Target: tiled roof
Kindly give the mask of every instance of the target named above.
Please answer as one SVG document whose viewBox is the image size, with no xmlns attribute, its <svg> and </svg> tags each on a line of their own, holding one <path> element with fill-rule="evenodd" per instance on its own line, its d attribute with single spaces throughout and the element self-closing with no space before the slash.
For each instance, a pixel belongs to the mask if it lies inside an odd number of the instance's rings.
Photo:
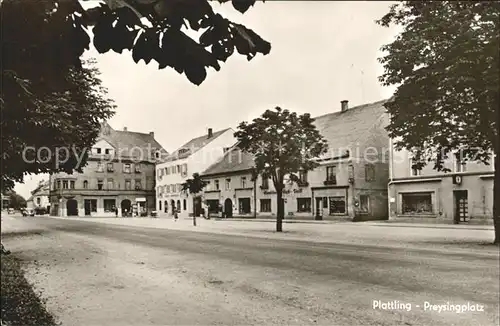
<svg viewBox="0 0 500 326">
<path fill-rule="evenodd" d="M 202 174 L 203 176 L 219 174 L 249 170 L 254 166 L 254 159 L 252 154 L 241 151 L 238 147 L 238 143 L 225 153 L 222 158 L 213 164 L 205 170 Z"/>
<path fill-rule="evenodd" d="M 327 141 L 329 146 L 329 150 L 326 156 L 331 157 L 335 157 L 339 154 L 343 154 L 346 150 L 355 150 L 356 143 L 362 139 L 370 138 L 370 130 L 380 119 L 387 110 L 382 106 L 387 100 L 380 101 L 350 108 L 344 112 L 336 112 L 323 115 L 315 118 L 314 124 Z M 253 156 L 248 153 L 242 153 L 236 145 L 219 160 L 202 173 L 202 175 L 208 175 L 221 174 L 229 172 L 235 172 L 247 170 L 253 167 Z"/>
<path fill-rule="evenodd" d="M 115 130 L 105 122 L 102 125 L 101 133 L 99 138 L 104 140 L 111 144 L 120 156 L 127 156 L 135 158 L 140 158 L 146 160 L 154 159 L 154 154 L 157 150 L 161 152 L 161 157 L 164 157 L 168 155 L 167 151 L 155 140 L 154 135 L 147 133 L 143 133 L 128 131 Z"/>
<path fill-rule="evenodd" d="M 173 161 L 186 158 L 193 154 L 208 144 L 227 131 L 233 129 L 227 128 L 213 133 L 212 137 L 208 138 L 208 135 L 204 135 L 193 139 L 186 143 L 164 159 L 165 162 L 169 161 Z"/>
<path fill-rule="evenodd" d="M 327 141 L 329 146 L 329 150 L 327 154 L 331 157 L 342 153 L 346 150 L 355 150 L 356 144 L 359 140 L 369 138 L 370 136 L 370 131 L 379 120 L 385 114 L 386 110 L 383 105 L 387 100 L 383 100 L 372 103 L 353 107 L 344 112 L 336 112 L 316 117 L 314 123 L 319 131 Z"/>
</svg>

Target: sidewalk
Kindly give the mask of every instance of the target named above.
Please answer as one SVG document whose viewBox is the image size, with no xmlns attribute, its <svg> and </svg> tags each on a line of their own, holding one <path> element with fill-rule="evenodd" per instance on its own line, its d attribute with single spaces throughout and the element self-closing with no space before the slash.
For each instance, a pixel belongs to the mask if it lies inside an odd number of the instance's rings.
<svg viewBox="0 0 500 326">
<path fill-rule="evenodd" d="M 299 223 L 284 223 L 282 232 L 275 232 L 275 225 L 266 221 L 255 221 L 251 223 L 244 223 L 228 219 L 223 221 L 213 220 L 208 220 L 197 218 L 197 227 L 193 226 L 192 219 L 182 219 L 176 220 L 164 218 L 88 218 L 50 217 L 55 219 L 78 220 L 99 223 L 137 227 L 220 234 L 282 240 L 303 241 L 316 243 L 345 244 L 381 247 L 408 248 L 423 250 L 441 250 L 461 252 L 465 249 L 471 249 L 481 254 L 498 254 L 498 249 L 493 246 L 485 246 L 493 241 L 493 229 L 472 229 L 461 227 L 449 229 L 421 227 L 404 227 L 376 222 L 354 223 L 353 222 L 329 224 Z"/>
</svg>

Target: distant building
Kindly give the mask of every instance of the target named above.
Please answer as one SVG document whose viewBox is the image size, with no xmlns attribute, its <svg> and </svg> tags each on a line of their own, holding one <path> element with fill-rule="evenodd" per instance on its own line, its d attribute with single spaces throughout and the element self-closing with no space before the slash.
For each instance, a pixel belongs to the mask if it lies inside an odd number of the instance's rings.
<svg viewBox="0 0 500 326">
<path fill-rule="evenodd" d="M 318 160 L 319 166 L 311 172 L 296 171 L 300 178 L 300 183 L 285 184 L 284 197 L 285 218 L 315 219 L 319 220 L 346 218 L 353 220 L 387 219 L 388 214 L 387 203 L 387 186 L 389 177 L 388 148 L 389 137 L 385 129 L 389 121 L 382 101 L 350 108 L 347 101 L 342 101 L 340 111 L 315 118 L 314 123 L 329 145 L 329 152 Z M 235 146 L 228 151 L 224 157 L 203 172 L 203 178 L 210 182 L 204 195 L 211 211 L 221 206 L 225 216 L 275 216 L 277 212 L 276 192 L 272 180 L 264 180 L 260 177 L 252 182 L 251 169 L 253 165 L 253 156 L 243 153 Z"/>
<path fill-rule="evenodd" d="M 101 132 L 96 143 L 89 152 L 88 164 L 83 168 L 83 173 L 75 173 L 71 174 L 59 173 L 52 175 L 50 181 L 51 186 L 50 197 L 52 215 L 67 216 L 114 216 L 117 209 L 119 216 L 148 215 L 155 209 L 155 163 L 168 154 L 155 139 L 153 132 L 147 133 L 130 132 L 125 127 L 123 131 L 111 128 L 108 123 L 103 123 Z"/>
<path fill-rule="evenodd" d="M 31 196 L 27 200 L 27 208 L 30 209 L 41 208 L 45 208 L 47 212 L 50 212 L 50 202 L 49 198 L 50 192 L 50 185 L 49 181 L 42 180 L 35 189 L 31 192 Z"/>
<path fill-rule="evenodd" d="M 390 169 L 390 182 L 388 187 L 389 195 L 390 219 L 403 219 L 422 220 L 430 218 L 443 223 L 458 223 L 468 221 L 492 220 L 493 214 L 493 194 L 494 168 L 494 159 L 487 165 L 475 162 L 461 162 L 453 156 L 446 160 L 444 166 L 452 172 L 439 172 L 433 169 L 433 164 L 425 165 L 421 170 L 413 169 L 412 155 L 408 150 L 399 151 L 391 150 Z M 389 141 L 392 149 L 393 141 Z"/>
<path fill-rule="evenodd" d="M 214 132 L 209 128 L 207 134 L 193 139 L 189 141 L 156 165 L 156 192 L 157 208 L 160 216 L 167 216 L 172 215 L 174 208 L 183 214 L 191 216 L 199 216 L 201 213 L 202 203 L 199 198 L 194 197 L 181 191 L 183 183 L 195 173 L 200 173 L 223 156 L 225 149 L 234 145 L 235 141 L 233 129 L 229 128 Z"/>
</svg>

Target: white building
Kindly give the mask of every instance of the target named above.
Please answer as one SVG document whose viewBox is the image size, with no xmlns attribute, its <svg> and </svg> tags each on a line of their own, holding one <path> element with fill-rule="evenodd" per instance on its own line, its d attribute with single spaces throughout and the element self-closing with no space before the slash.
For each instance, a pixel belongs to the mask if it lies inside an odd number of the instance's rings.
<svg viewBox="0 0 500 326">
<path fill-rule="evenodd" d="M 27 208 L 30 209 L 41 208 L 45 208 L 47 212 L 50 212 L 50 202 L 49 198 L 50 186 L 50 182 L 42 180 L 39 184 L 36 189 L 31 192 L 31 197 L 27 201 Z"/>
<path fill-rule="evenodd" d="M 201 173 L 211 165 L 217 161 L 223 156 L 225 151 L 236 143 L 233 129 L 229 128 L 214 132 L 209 128 L 207 134 L 193 139 L 182 146 L 170 155 L 164 160 L 156 165 L 156 208 L 159 216 L 171 216 L 173 212 L 172 208 L 174 207 L 179 211 L 181 216 L 199 216 L 201 209 L 201 201 L 195 201 L 191 195 L 181 192 L 182 184 L 195 173 Z"/>
</svg>

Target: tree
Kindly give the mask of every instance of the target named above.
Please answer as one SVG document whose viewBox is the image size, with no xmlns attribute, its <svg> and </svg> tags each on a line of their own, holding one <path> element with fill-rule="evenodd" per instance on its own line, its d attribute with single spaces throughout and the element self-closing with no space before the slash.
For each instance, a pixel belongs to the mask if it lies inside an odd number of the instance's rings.
<svg viewBox="0 0 500 326">
<path fill-rule="evenodd" d="M 11 191 L 8 193 L 10 200 L 10 208 L 14 208 L 14 209 L 18 210 L 22 208 L 25 208 L 27 205 L 26 199 L 24 197 L 13 191 Z"/>
<path fill-rule="evenodd" d="M 256 173 L 264 178 L 271 178 L 276 190 L 278 211 L 276 228 L 276 232 L 282 232 L 282 221 L 284 217 L 283 191 L 285 186 L 285 176 L 291 182 L 298 181 L 297 172 L 311 170 L 318 166 L 316 159 L 326 152 L 328 148 L 326 141 L 316 128 L 309 114 L 298 115 L 294 112 L 277 107 L 273 110 L 266 110 L 261 117 L 254 119 L 251 123 L 245 122 L 240 123 L 234 135 L 239 141 L 239 148 L 244 151 L 250 153 L 254 156 L 254 166 Z"/>
<path fill-rule="evenodd" d="M 393 98 L 385 104 L 391 116 L 390 124 L 387 128 L 391 137 L 396 139 L 395 148 L 399 150 L 406 148 L 415 154 L 415 169 L 432 162 L 435 170 L 447 171 L 442 163 L 451 155 L 457 155 L 461 161 L 476 161 L 489 164 L 492 152 L 500 153 L 500 96 L 499 69 L 500 2 L 488 1 L 477 2 L 453 1 L 406 1 L 392 6 L 390 11 L 376 23 L 385 26 L 395 25 L 401 27 L 402 31 L 395 41 L 381 48 L 388 54 L 379 59 L 385 70 L 380 79 L 383 85 L 394 85 L 398 86 Z M 495 227 L 495 243 L 499 244 L 500 214 L 500 159 L 495 159 L 495 165 L 493 218 Z"/>
<path fill-rule="evenodd" d="M 202 179 L 200 175 L 198 173 L 194 173 L 191 179 L 187 179 L 182 185 L 182 191 L 187 194 L 188 193 L 193 195 L 193 196 L 196 200 L 200 200 L 199 195 L 200 192 L 202 192 L 203 188 L 207 186 L 208 182 Z M 193 225 L 196 226 L 196 215 L 194 211 L 193 214 Z"/>
</svg>

